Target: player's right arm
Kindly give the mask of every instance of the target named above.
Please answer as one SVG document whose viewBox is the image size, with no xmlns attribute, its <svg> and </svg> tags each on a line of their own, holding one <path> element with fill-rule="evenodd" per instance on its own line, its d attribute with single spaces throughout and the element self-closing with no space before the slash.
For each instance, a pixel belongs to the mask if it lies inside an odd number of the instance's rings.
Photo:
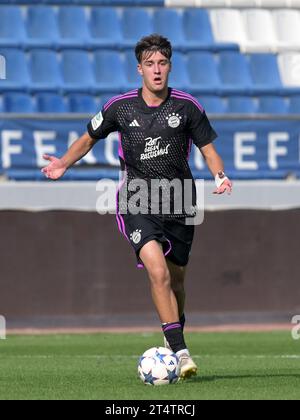
<svg viewBox="0 0 300 420">
<path fill-rule="evenodd" d="M 86 155 L 92 148 L 96 144 L 98 140 L 104 138 L 112 132 L 118 129 L 114 120 L 114 115 L 113 108 L 112 108 L 105 112 L 104 109 L 93 118 L 88 125 L 88 131 L 81 137 L 72 144 L 64 156 L 60 158 L 53 156 L 45 155 L 42 157 L 50 163 L 41 170 L 48 179 L 57 180 L 63 176 L 67 170 Z"/>
<path fill-rule="evenodd" d="M 48 165 L 42 169 L 42 173 L 44 173 L 47 178 L 54 180 L 61 178 L 67 170 L 88 153 L 92 148 L 95 143 L 95 140 L 91 138 L 89 134 L 85 133 L 84 135 L 74 142 L 68 150 L 66 154 L 60 159 L 46 154 L 42 156 L 45 160 L 50 161 Z"/>
</svg>

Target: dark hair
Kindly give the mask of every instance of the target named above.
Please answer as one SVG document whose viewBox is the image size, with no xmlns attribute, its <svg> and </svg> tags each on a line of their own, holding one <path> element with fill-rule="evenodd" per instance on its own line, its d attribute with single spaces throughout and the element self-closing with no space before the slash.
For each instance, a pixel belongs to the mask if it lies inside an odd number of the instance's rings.
<svg viewBox="0 0 300 420">
<path fill-rule="evenodd" d="M 170 60 L 172 56 L 172 45 L 168 39 L 158 34 L 153 34 L 142 38 L 137 44 L 135 49 L 135 53 L 138 63 L 142 63 L 143 53 L 146 52 L 149 56 L 156 52 L 160 52 L 163 55 Z"/>
</svg>

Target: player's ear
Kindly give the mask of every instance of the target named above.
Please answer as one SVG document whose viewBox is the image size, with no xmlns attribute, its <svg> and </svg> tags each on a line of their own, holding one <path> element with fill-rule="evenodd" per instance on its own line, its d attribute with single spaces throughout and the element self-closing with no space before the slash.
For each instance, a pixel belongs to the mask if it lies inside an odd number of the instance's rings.
<svg viewBox="0 0 300 420">
<path fill-rule="evenodd" d="M 142 76 L 143 76 L 143 72 L 142 65 L 140 64 L 138 64 L 137 69 L 138 69 L 138 73 Z"/>
</svg>

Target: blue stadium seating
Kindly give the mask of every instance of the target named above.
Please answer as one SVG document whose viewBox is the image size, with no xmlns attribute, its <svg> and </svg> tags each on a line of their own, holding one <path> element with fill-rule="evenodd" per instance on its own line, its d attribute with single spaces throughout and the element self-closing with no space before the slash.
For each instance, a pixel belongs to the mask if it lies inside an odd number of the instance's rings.
<svg viewBox="0 0 300 420">
<path fill-rule="evenodd" d="M 144 35 L 150 34 L 154 32 L 152 17 L 149 12 L 145 9 L 141 8 L 130 8 L 124 10 L 122 20 L 122 31 L 123 35 L 122 46 L 125 48 L 133 48 L 136 44 L 137 40 L 141 39 Z"/>
<path fill-rule="evenodd" d="M 96 87 L 97 91 L 102 93 L 113 92 L 119 93 L 121 91 L 125 91 L 127 86 L 127 81 L 125 76 L 125 72 L 123 63 L 118 52 L 101 50 L 94 53 L 96 83 Z"/>
<path fill-rule="evenodd" d="M 23 51 L 15 49 L 8 49 L 0 48 L 0 55 L 5 56 L 6 64 L 6 68 L 7 80 L 0 80 L 0 91 L 13 91 L 26 92 L 31 84 L 29 69 L 25 53 Z"/>
<path fill-rule="evenodd" d="M 289 113 L 294 114 L 300 114 L 300 96 L 292 96 L 290 99 L 289 109 Z"/>
<path fill-rule="evenodd" d="M 31 96 L 23 93 L 12 93 L 4 95 L 4 96 L 3 100 L 5 112 L 12 113 L 33 113 L 37 112 L 36 106 Z"/>
<path fill-rule="evenodd" d="M 106 103 L 111 99 L 112 99 L 112 97 L 116 96 L 115 93 L 106 93 L 108 94 L 100 95 L 98 102 L 97 100 L 97 108 L 96 106 L 97 111 L 101 110 Z"/>
<path fill-rule="evenodd" d="M 288 106 L 286 101 L 284 98 L 276 96 L 265 96 L 260 98 L 259 113 L 269 114 L 273 115 L 280 114 L 287 114 L 288 112 Z"/>
<path fill-rule="evenodd" d="M 31 74 L 31 91 L 56 92 L 62 88 L 63 84 L 61 76 L 61 71 L 59 63 L 55 51 L 47 50 L 32 50 L 31 57 L 31 68 L 30 66 Z"/>
<path fill-rule="evenodd" d="M 220 63 L 219 69 L 223 87 L 223 92 L 230 95 L 239 94 L 247 94 L 251 93 L 252 85 L 252 81 L 249 69 L 248 63 L 245 56 L 239 53 L 235 52 L 224 52 L 219 55 Z"/>
<path fill-rule="evenodd" d="M 278 66 L 277 59 L 276 55 L 272 54 L 253 54 L 249 56 L 250 68 L 252 79 L 254 83 L 254 93 L 260 95 L 276 93 L 284 93 L 284 90 L 279 72 Z"/>
<path fill-rule="evenodd" d="M 95 81 L 93 69 L 91 61 L 89 56 L 86 51 L 78 50 L 64 50 L 62 53 L 62 68 L 64 84 L 63 87 L 64 92 L 91 93 L 95 91 Z"/>
<path fill-rule="evenodd" d="M 67 7 L 60 7 L 58 13 L 58 23 L 60 34 L 60 46 L 63 48 L 71 47 L 74 48 L 85 48 L 91 44 L 91 37 L 89 28 L 85 13 L 84 7 L 65 6 Z"/>
<path fill-rule="evenodd" d="M 187 66 L 189 74 L 191 85 L 191 91 L 195 94 L 218 94 L 221 89 L 221 83 L 219 75 L 216 61 L 213 55 L 209 53 L 203 52 L 194 52 L 187 54 L 188 61 Z"/>
<path fill-rule="evenodd" d="M 172 44 L 174 49 L 181 50 L 185 50 L 185 39 L 183 27 L 183 22 L 182 17 L 176 10 L 172 9 L 166 9 L 162 8 L 155 11 L 153 19 L 154 27 L 155 32 L 167 37 L 172 40 Z"/>
<path fill-rule="evenodd" d="M 224 114 L 227 112 L 227 108 L 224 99 L 218 96 L 217 96 L 211 95 L 213 96 L 200 96 L 196 98 L 199 102 L 204 108 L 207 114 Z"/>
<path fill-rule="evenodd" d="M 69 97 L 69 104 L 70 112 L 75 113 L 88 113 L 95 114 L 97 110 L 96 107 L 96 102 L 94 96 L 90 95 L 82 94 L 71 94 Z"/>
<path fill-rule="evenodd" d="M 65 102 L 63 96 L 57 94 L 53 94 L 49 93 L 49 94 L 44 93 L 42 94 L 37 95 L 36 99 L 37 103 L 38 111 L 42 113 L 66 113 L 70 111 L 69 108 L 68 103 Z"/>
<path fill-rule="evenodd" d="M 251 97 L 239 96 L 228 97 L 228 111 L 229 113 L 240 114 L 254 114 L 258 112 L 258 105 L 256 101 Z"/>
<path fill-rule="evenodd" d="M 208 12 L 204 9 L 194 8 L 186 9 L 183 14 L 183 24 L 185 40 L 185 44 L 184 49 L 188 51 L 193 50 L 204 50 L 209 51 L 216 52 L 224 50 L 234 50 L 238 51 L 239 49 L 238 45 L 229 43 L 219 43 L 215 42 Z"/>
<path fill-rule="evenodd" d="M 28 47 L 33 48 L 37 47 L 40 48 L 56 48 L 59 43 L 60 37 L 57 19 L 53 8 L 45 6 L 33 6 L 28 8 L 27 22 L 26 22 L 28 38 L 26 39 L 26 43 Z"/>
<path fill-rule="evenodd" d="M 116 9 L 112 8 L 95 8 L 91 10 L 91 17 L 90 26 L 92 38 L 91 43 L 92 47 L 99 48 L 110 48 L 114 49 L 120 47 L 122 43 L 122 39 L 121 22 Z"/>
<path fill-rule="evenodd" d="M 173 67 L 172 65 L 172 70 L 170 76 L 170 84 L 173 88 L 177 88 L 183 90 L 189 90 L 191 89 L 189 77 L 187 70 L 186 60 L 185 59 L 185 55 L 181 53 L 177 52 L 176 51 L 173 55 L 172 59 Z"/>
<path fill-rule="evenodd" d="M 3 101 L 3 97 L 1 95 L 0 97 L 0 113 L 1 113 L 5 112 L 4 107 Z"/>
<path fill-rule="evenodd" d="M 25 27 L 20 8 L 16 6 L 10 6 L 6 7 L 1 7 L 0 20 L 0 47 L 4 46 L 7 47 L 18 47 L 24 44 L 24 40 L 26 39 L 26 32 Z"/>
<path fill-rule="evenodd" d="M 5 3 L 16 4 L 39 4 L 41 3 L 51 5 L 62 5 L 69 4 L 74 2 L 77 4 L 88 6 L 92 5 L 103 6 L 111 5 L 112 6 L 129 6 L 133 7 L 138 5 L 145 7 L 151 6 L 156 7 L 164 7 L 164 0 L 1 0 L 2 3 L 7 4 Z"/>
<path fill-rule="evenodd" d="M 133 49 L 137 41 L 141 36 L 157 31 L 169 37 L 175 48 L 173 59 L 173 70 L 170 76 L 170 85 L 205 99 L 209 113 L 235 112 L 242 113 L 265 112 L 287 112 L 300 113 L 300 88 L 287 88 L 282 83 L 276 54 L 243 54 L 237 51 L 237 44 L 221 44 L 215 41 L 208 10 L 198 8 L 178 9 L 134 7 L 114 8 L 116 2 L 107 0 L 104 7 L 98 7 L 99 2 L 95 0 L 77 0 L 71 3 L 70 0 L 12 0 L 9 6 L 1 6 L 0 15 L 0 54 L 5 57 L 7 64 L 7 80 L 0 80 L 1 92 L 15 93 L 47 94 L 42 101 L 38 95 L 37 109 L 43 111 L 57 109 L 59 113 L 65 110 L 84 112 L 94 112 L 97 95 L 102 99 L 141 86 L 141 79 L 136 70 L 137 64 Z M 290 106 L 277 95 L 290 96 Z M 133 0 L 119 0 L 118 4 L 127 5 L 132 4 Z M 253 100 L 254 96 L 267 96 L 263 101 Z M 22 10 L 19 6 L 12 6 L 12 3 L 27 4 Z M 146 0 L 143 5 L 153 5 L 154 0 Z M 64 100 L 64 95 L 70 95 L 70 104 Z M 27 109 L 35 107 L 35 101 L 31 101 Z M 61 4 L 56 7 L 49 7 L 44 4 Z M 223 96 L 229 96 L 227 106 Z M 85 3 L 96 7 L 84 8 Z M 135 6 L 142 3 L 134 0 Z M 56 95 L 62 95 L 60 101 Z"/>
<path fill-rule="evenodd" d="M 208 13 L 205 9 L 188 9 L 184 11 L 183 20 L 183 25 L 186 39 L 188 43 L 192 43 L 195 45 L 199 45 L 211 49 L 213 48 L 214 40 L 211 26 Z"/>
<path fill-rule="evenodd" d="M 127 80 L 127 85 L 129 89 L 133 89 L 141 86 L 142 84 L 141 76 L 139 74 L 137 70 L 137 61 L 135 55 L 132 51 L 129 51 L 125 53 L 125 62 L 124 64 L 125 68 L 125 72 Z"/>
</svg>

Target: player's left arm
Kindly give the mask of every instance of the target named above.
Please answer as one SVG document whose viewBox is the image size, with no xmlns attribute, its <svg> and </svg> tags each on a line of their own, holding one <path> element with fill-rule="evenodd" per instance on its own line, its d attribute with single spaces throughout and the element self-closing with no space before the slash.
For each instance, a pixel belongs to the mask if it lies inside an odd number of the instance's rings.
<svg viewBox="0 0 300 420">
<path fill-rule="evenodd" d="M 214 147 L 213 143 L 209 143 L 200 149 L 203 156 L 210 171 L 215 179 L 216 184 L 217 188 L 214 192 L 214 194 L 222 194 L 226 192 L 231 195 L 232 189 L 232 183 L 229 179 L 225 174 L 224 169 L 224 164 L 222 159 Z"/>
</svg>

